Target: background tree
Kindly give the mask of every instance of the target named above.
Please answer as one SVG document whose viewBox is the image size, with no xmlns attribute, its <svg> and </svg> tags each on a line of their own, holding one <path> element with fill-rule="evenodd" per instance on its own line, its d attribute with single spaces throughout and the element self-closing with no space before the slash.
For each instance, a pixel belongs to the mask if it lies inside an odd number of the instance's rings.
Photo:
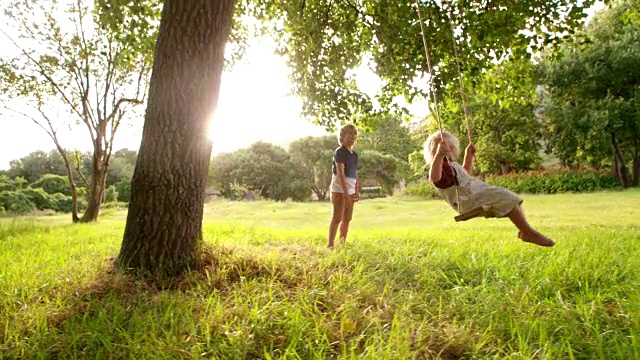
<svg viewBox="0 0 640 360">
<path fill-rule="evenodd" d="M 130 182 L 132 177 L 137 157 L 137 152 L 129 149 L 120 149 L 113 154 L 106 178 L 106 186 L 108 187 L 123 182 Z"/>
<path fill-rule="evenodd" d="M 208 124 L 217 106 L 226 45 L 231 28 L 234 0 L 211 0 L 165 0 L 157 43 L 141 145 L 132 181 L 132 192 L 122 245 L 117 260 L 118 267 L 141 273 L 172 276 L 197 265 L 197 250 L 202 242 L 202 221 L 207 173 L 212 147 L 208 134 Z"/>
<path fill-rule="evenodd" d="M 10 167 L 7 173 L 8 176 L 13 177 L 22 177 L 30 183 L 33 183 L 45 174 L 67 175 L 65 164 L 58 151 L 55 150 L 48 153 L 41 150 L 37 150 L 22 158 L 10 161 Z"/>
<path fill-rule="evenodd" d="M 500 173 L 505 174 L 513 170 L 529 170 L 537 167 L 541 164 L 540 149 L 541 134 L 540 125 L 535 113 L 538 103 L 537 84 L 534 67 L 530 60 L 506 59 L 500 63 L 471 79 L 465 79 L 465 94 L 468 102 L 469 124 L 472 130 L 472 139 L 478 150 L 478 154 L 474 163 L 476 170 L 485 173 Z M 441 103 L 441 117 L 446 129 L 456 134 L 461 142 L 461 150 L 468 144 L 468 135 L 461 90 L 458 83 L 448 85 L 444 92 L 446 96 Z M 440 130 L 434 120 L 429 127 L 430 133 Z"/>
<path fill-rule="evenodd" d="M 640 22 L 634 15 L 638 13 L 639 2 L 635 0 L 621 0 L 612 3 L 611 7 L 596 14 L 587 28 L 579 33 L 575 42 L 568 43 L 547 55 L 540 67 L 546 89 L 542 115 L 545 127 L 547 149 L 565 164 L 573 166 L 586 165 L 597 167 L 612 165 L 623 187 L 637 185 L 640 177 L 640 57 Z M 632 172 L 628 169 L 631 164 Z"/>
<path fill-rule="evenodd" d="M 232 199 L 241 199 L 246 194 L 236 194 L 237 190 L 247 190 L 265 198 L 282 201 L 290 198 L 301 201 L 308 199 L 311 193 L 313 183 L 302 164 L 292 160 L 290 154 L 281 147 L 265 142 L 256 142 L 247 148 L 238 150 L 232 153 L 222 154 L 213 158 L 210 167 L 209 184 L 220 190 L 222 196 Z"/>
<path fill-rule="evenodd" d="M 9 176 L 2 174 L 0 177 L 0 191 L 15 191 L 26 188 L 28 183 L 25 179 L 21 177 L 11 178 Z"/>
<path fill-rule="evenodd" d="M 361 151 L 370 150 L 393 156 L 400 161 L 407 162 L 409 154 L 421 147 L 421 141 L 411 135 L 411 130 L 408 125 L 400 117 L 387 114 L 376 114 L 372 115 L 362 115 L 357 117 L 359 123 L 371 124 L 360 131 L 356 145 L 357 149 Z"/>
<path fill-rule="evenodd" d="M 289 152 L 294 167 L 301 169 L 304 177 L 307 178 L 311 185 L 311 189 L 319 201 L 324 201 L 328 194 L 332 176 L 332 165 L 333 153 L 339 145 L 336 135 L 327 135 L 319 137 L 305 137 L 292 142 L 289 146 Z"/>
<path fill-rule="evenodd" d="M 239 167 L 239 165 L 243 158 L 240 150 L 228 153 L 222 153 L 216 156 L 211 159 L 209 171 L 208 186 L 212 187 L 218 190 L 221 196 L 226 198 L 235 200 L 236 198 L 233 194 L 234 190 L 232 186 L 237 178 L 236 171 Z"/>
<path fill-rule="evenodd" d="M 398 159 L 392 155 L 385 154 L 372 150 L 366 150 L 359 153 L 358 178 L 361 186 L 381 186 L 384 194 L 392 194 L 394 186 L 396 186 L 400 179 L 397 170 L 399 163 Z"/>
<path fill-rule="evenodd" d="M 396 116 L 388 113 L 376 113 L 357 116 L 357 123 L 368 124 L 359 133 L 358 140 L 356 144 L 356 150 L 359 154 L 364 151 L 374 151 L 381 154 L 393 156 L 397 161 L 395 178 L 399 180 L 411 180 L 414 175 L 409 163 L 409 155 L 421 149 L 423 141 L 427 138 L 422 138 L 412 135 L 409 124 L 404 122 L 400 116 Z"/>
<path fill-rule="evenodd" d="M 278 200 L 282 200 L 280 192 L 282 191 L 279 186 L 284 180 L 290 155 L 281 147 L 265 142 L 256 142 L 250 146 L 243 153 L 243 157 L 240 162 L 236 180 L 264 197 Z"/>
<path fill-rule="evenodd" d="M 92 221 L 97 220 L 105 186 L 105 179 L 111 159 L 115 134 L 132 107 L 144 101 L 156 30 L 155 24 L 159 11 L 159 3 L 149 0 L 137 1 L 134 6 L 128 1 L 44 1 L 14 0 L 5 5 L 5 13 L 12 22 L 8 25 L 18 32 L 17 39 L 1 31 L 15 46 L 18 54 L 13 58 L 5 52 L 0 65 L 3 76 L 3 92 L 13 100 L 10 113 L 33 121 L 48 133 L 66 164 L 67 173 L 75 202 L 75 182 L 71 154 L 61 142 L 58 132 L 65 127 L 77 123 L 84 125 L 93 145 L 91 182 L 89 186 L 89 204 L 80 221 Z M 27 110 L 15 109 L 20 105 L 26 105 Z M 72 215 L 74 221 L 79 220 L 75 210 Z"/>
</svg>

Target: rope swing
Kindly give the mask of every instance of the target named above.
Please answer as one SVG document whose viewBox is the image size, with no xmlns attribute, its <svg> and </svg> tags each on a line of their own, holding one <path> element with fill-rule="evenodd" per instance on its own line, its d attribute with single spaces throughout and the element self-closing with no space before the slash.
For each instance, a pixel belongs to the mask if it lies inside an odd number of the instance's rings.
<svg viewBox="0 0 640 360">
<path fill-rule="evenodd" d="M 478 205 L 460 186 L 454 169 L 456 193 L 459 215 L 455 216 L 455 221 L 465 221 L 480 216 L 486 216 L 491 210 Z M 436 115 L 441 137 L 443 137 L 443 127 L 438 105 L 437 98 L 433 84 L 434 77 L 429 48 L 427 40 L 423 18 L 419 0 L 416 0 L 415 3 L 420 23 L 421 32 L 430 78 L 429 82 L 431 95 L 435 109 Z M 473 144 L 471 127 L 470 124 L 468 106 L 465 91 L 463 76 L 459 58 L 459 54 L 455 36 L 453 20 L 452 21 L 453 14 L 449 6 L 448 17 L 451 34 L 455 58 L 459 78 L 460 90 L 464 108 L 465 122 L 469 144 Z M 460 208 L 459 193 L 462 192 L 471 200 L 474 205 L 473 209 L 464 213 L 460 213 Z"/>
<path fill-rule="evenodd" d="M 436 117 L 439 127 L 440 133 L 443 134 L 443 128 L 436 95 L 433 84 L 434 77 L 429 48 L 426 35 L 423 17 L 419 0 L 416 0 L 415 3 L 419 19 L 423 44 L 426 57 L 430 80 L 429 82 L 430 86 L 431 97 L 433 101 L 436 112 Z M 462 71 L 459 58 L 459 54 L 453 27 L 452 14 L 451 9 L 449 9 L 449 22 L 454 52 L 454 56 L 456 60 L 457 69 L 459 77 L 460 90 L 462 98 L 468 139 L 470 144 L 473 144 L 471 127 L 470 124 L 468 106 L 466 97 Z"/>
</svg>

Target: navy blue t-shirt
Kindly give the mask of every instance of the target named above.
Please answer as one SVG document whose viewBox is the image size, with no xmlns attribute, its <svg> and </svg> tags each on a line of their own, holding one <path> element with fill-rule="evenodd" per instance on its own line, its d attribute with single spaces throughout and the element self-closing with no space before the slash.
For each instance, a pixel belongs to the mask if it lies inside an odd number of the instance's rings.
<svg viewBox="0 0 640 360">
<path fill-rule="evenodd" d="M 345 146 L 340 146 L 335 150 L 333 159 L 332 168 L 333 175 L 337 175 L 337 163 L 341 163 L 345 164 L 345 176 L 348 178 L 357 179 L 357 172 L 358 156 L 356 152 L 351 152 Z"/>
</svg>

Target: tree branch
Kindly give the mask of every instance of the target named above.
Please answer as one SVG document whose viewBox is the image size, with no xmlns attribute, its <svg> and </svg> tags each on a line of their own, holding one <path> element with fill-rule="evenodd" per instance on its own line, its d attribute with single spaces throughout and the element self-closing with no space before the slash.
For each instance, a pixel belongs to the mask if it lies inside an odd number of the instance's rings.
<svg viewBox="0 0 640 360">
<path fill-rule="evenodd" d="M 349 0 L 339 0 L 342 2 L 346 3 L 348 7 L 352 8 L 355 12 L 361 16 L 363 20 L 369 27 L 373 28 L 374 24 L 370 22 L 367 18 L 375 18 L 385 20 L 382 16 L 375 14 L 368 13 L 364 12 L 361 10 L 354 4 Z"/>
<path fill-rule="evenodd" d="M 0 28 L 0 32 L 12 42 L 16 48 L 34 64 L 38 67 L 40 75 L 42 75 L 58 93 L 62 98 L 65 103 L 70 106 L 73 111 L 81 118 L 83 118 L 82 114 L 78 110 L 73 104 L 66 94 L 62 90 L 58 84 L 51 76 L 47 74 L 45 70 L 39 62 L 37 61 L 27 52 L 14 41 L 12 37 L 7 34 L 4 30 Z"/>
<path fill-rule="evenodd" d="M 81 162 L 82 161 L 81 154 L 80 152 L 76 151 L 74 155 L 75 155 L 75 169 L 76 171 L 80 176 L 83 182 L 86 186 L 88 188 L 90 188 L 90 185 L 84 174 L 82 172 L 80 168 Z"/>
<path fill-rule="evenodd" d="M 47 120 L 49 128 L 49 129 L 33 117 L 21 111 L 10 108 L 6 106 L 6 102 L 0 98 L 0 102 L 2 102 L 4 108 L 9 111 L 16 114 L 26 118 L 30 120 L 40 127 L 55 141 L 57 136 L 56 132 L 53 128 L 51 123 Z"/>
</svg>

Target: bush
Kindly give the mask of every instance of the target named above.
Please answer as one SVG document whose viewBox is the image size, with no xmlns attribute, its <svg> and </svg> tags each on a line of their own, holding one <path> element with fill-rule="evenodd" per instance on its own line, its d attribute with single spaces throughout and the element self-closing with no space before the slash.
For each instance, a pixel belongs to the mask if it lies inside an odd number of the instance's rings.
<svg viewBox="0 0 640 360">
<path fill-rule="evenodd" d="M 437 199 L 441 197 L 438 191 L 430 182 L 426 181 L 422 181 L 410 184 L 404 190 L 405 195 L 410 195 L 423 197 L 431 199 Z"/>
<path fill-rule="evenodd" d="M 117 201 L 122 202 L 128 203 L 130 201 L 131 191 L 131 181 L 127 180 L 123 180 L 115 184 L 115 188 L 117 192 Z"/>
<path fill-rule="evenodd" d="M 620 189 L 619 182 L 616 176 L 607 171 L 585 170 L 574 171 L 566 169 L 561 170 L 545 171 L 530 171 L 506 174 L 507 175 L 487 175 L 485 180 L 488 184 L 507 188 L 516 193 L 547 194 L 571 192 L 589 192 L 610 189 Z M 428 198 L 441 198 L 436 188 L 427 181 L 423 181 L 408 185 L 404 193 L 408 195 L 413 195 Z"/>
<path fill-rule="evenodd" d="M 4 191 L 0 193 L 0 208 L 3 208 L 5 213 L 12 214 L 25 214 L 30 212 L 36 209 L 36 207 L 29 199 L 25 194 L 19 192 L 11 191 Z"/>
<path fill-rule="evenodd" d="M 27 187 L 27 182 L 23 177 L 10 178 L 5 175 L 0 175 L 0 191 L 16 191 Z"/>
<path fill-rule="evenodd" d="M 51 174 L 45 174 L 31 185 L 32 188 L 42 188 L 46 193 L 50 194 L 61 193 L 70 196 L 71 194 L 71 190 L 68 179 L 63 176 Z"/>
<path fill-rule="evenodd" d="M 55 210 L 61 212 L 70 213 L 72 210 L 72 196 L 67 196 L 61 193 L 57 193 L 52 195 L 57 201 L 58 205 Z M 87 206 L 87 202 L 84 198 L 78 197 L 78 201 L 77 206 L 79 212 L 85 210 Z"/>
<path fill-rule="evenodd" d="M 485 180 L 488 184 L 505 187 L 517 193 L 530 193 L 535 194 L 542 193 L 546 194 L 570 192 L 589 192 L 608 189 L 616 189 L 620 188 L 618 179 L 614 175 L 607 171 L 585 170 L 573 171 L 566 169 L 561 170 L 547 171 L 532 171 L 516 173 L 512 173 L 504 175 L 488 175 Z"/>
<path fill-rule="evenodd" d="M 42 210 L 50 209 L 51 210 L 57 210 L 58 206 L 58 202 L 56 198 L 47 193 L 41 188 L 28 188 L 17 191 L 27 196 L 30 202 L 34 204 L 37 209 Z"/>
<path fill-rule="evenodd" d="M 362 187 L 359 191 L 360 197 L 364 199 L 385 197 L 386 195 L 384 192 L 383 188 L 380 186 L 373 186 L 369 187 Z"/>
<path fill-rule="evenodd" d="M 104 196 L 104 202 L 108 203 L 112 202 L 116 202 L 118 199 L 118 193 L 115 185 L 111 185 L 105 189 Z"/>
<path fill-rule="evenodd" d="M 292 201 L 301 202 L 309 201 L 311 198 L 311 185 L 309 181 L 297 179 L 293 179 L 288 185 L 288 196 Z"/>
<path fill-rule="evenodd" d="M 105 203 L 101 205 L 100 209 L 103 210 L 111 209 L 115 209 L 119 210 L 124 209 L 126 210 L 128 207 L 128 203 L 122 202 L 108 202 L 110 203 Z"/>
<path fill-rule="evenodd" d="M 251 193 L 251 190 L 247 187 L 237 182 L 234 182 L 230 184 L 230 188 L 229 192 L 228 197 L 230 200 L 237 201 L 244 200 L 246 195 Z"/>
</svg>

